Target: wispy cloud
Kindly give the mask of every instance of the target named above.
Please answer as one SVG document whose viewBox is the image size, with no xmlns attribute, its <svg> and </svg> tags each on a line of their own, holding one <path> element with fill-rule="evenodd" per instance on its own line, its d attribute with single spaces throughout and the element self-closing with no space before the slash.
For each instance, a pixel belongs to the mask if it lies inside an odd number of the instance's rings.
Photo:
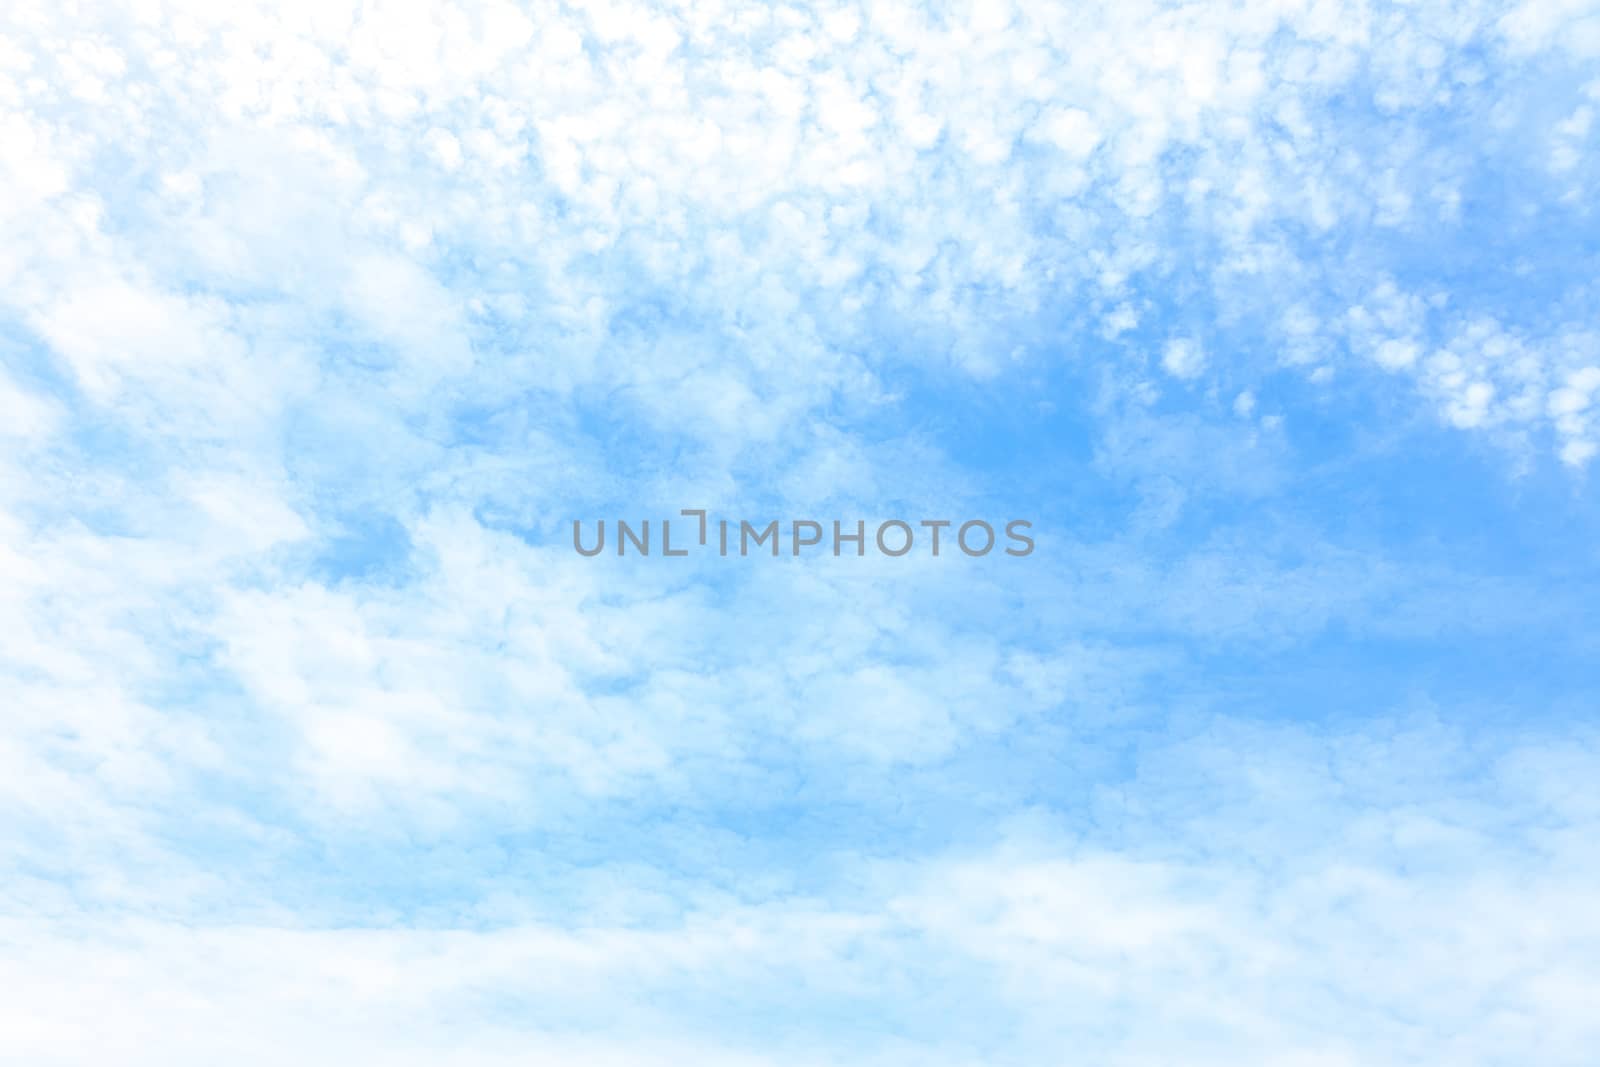
<svg viewBox="0 0 1600 1067">
<path fill-rule="evenodd" d="M 1600 103 L 1596 19 L 1574 3 L 906 4 L 813 7 L 615 4 L 11 4 L 0 18 L 0 951 L 0 1055 L 31 1063 L 347 1062 L 1041 1063 L 1070 1050 L 1097 1063 L 1584 1063 L 1594 1040 L 1595 749 L 1597 350 L 1594 114 Z M 584 559 L 569 550 L 571 521 L 672 515 L 685 506 L 770 518 L 1032 518 L 1040 547 L 1029 559 Z"/>
</svg>

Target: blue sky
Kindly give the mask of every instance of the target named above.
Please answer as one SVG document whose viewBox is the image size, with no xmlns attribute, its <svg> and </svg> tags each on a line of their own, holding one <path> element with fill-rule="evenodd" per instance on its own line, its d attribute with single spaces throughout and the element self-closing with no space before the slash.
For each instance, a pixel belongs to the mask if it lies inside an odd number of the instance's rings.
<svg viewBox="0 0 1600 1067">
<path fill-rule="evenodd" d="M 1600 1042 L 1599 509 L 1600 13 L 1584 2 L 917 5 L 159 3 L 61 8 L 23 0 L 0 18 L 0 1060 L 27 1064 L 1104 1065 L 1588 1064 Z M 580 558 L 572 521 L 659 519 L 696 506 L 731 519 L 1031 519 L 1038 547 L 1030 557 Z"/>
</svg>

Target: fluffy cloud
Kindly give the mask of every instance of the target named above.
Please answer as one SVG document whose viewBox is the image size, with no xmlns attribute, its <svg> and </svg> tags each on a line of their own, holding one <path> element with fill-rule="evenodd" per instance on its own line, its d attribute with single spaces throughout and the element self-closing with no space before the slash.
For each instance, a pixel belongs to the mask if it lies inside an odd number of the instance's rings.
<svg viewBox="0 0 1600 1067">
<path fill-rule="evenodd" d="M 1596 454 L 1594 19 L 1574 4 L 960 4 L 935 10 L 889 1 L 824 7 L 601 3 L 8 5 L 0 32 L 0 810 L 0 1052 L 38 1063 L 384 1058 L 387 1062 L 1034 1063 L 1073 1046 L 1100 1062 L 1585 1062 L 1596 931 L 1581 904 L 1594 872 L 1594 508 L 1583 474 Z M 669 516 L 688 506 L 742 518 L 1034 518 L 1040 549 L 1028 560 L 583 560 L 565 549 L 571 521 Z"/>
</svg>

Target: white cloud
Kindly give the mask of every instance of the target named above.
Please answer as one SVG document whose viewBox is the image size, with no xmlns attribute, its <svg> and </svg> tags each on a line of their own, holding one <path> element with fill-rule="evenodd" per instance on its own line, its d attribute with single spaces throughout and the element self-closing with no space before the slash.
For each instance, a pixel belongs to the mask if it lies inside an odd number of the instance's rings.
<svg viewBox="0 0 1600 1067">
<path fill-rule="evenodd" d="M 1102 140 L 1102 134 L 1088 113 L 1075 108 L 1053 108 L 1042 117 L 1037 126 L 1038 135 L 1071 157 L 1082 159 L 1090 155 Z"/>
<path fill-rule="evenodd" d="M 46 437 L 58 423 L 62 414 L 58 406 L 48 399 L 18 385 L 0 370 L 0 435 L 27 440 Z"/>
<path fill-rule="evenodd" d="M 1055 831 L 1035 813 L 997 827 L 998 845 L 908 861 L 839 856 L 842 877 L 807 894 L 767 890 L 744 902 L 707 892 L 669 910 L 641 900 L 566 923 L 481 916 L 435 926 L 278 924 L 258 919 L 180 923 L 148 917 L 8 925 L 0 975 L 12 992 L 0 1008 L 7 1048 L 33 1062 L 200 1063 L 229 1058 L 339 1063 L 356 1047 L 391 1062 L 419 1062 L 445 1048 L 462 1062 L 648 1063 L 680 1054 L 711 1063 L 950 1063 L 1039 1058 L 1068 1041 L 1101 1064 L 1232 1063 L 1243 1048 L 1274 1062 L 1406 1063 L 1429 1055 L 1581 1065 L 1598 1036 L 1588 1003 L 1600 980 L 1593 950 L 1600 931 L 1586 904 L 1596 868 L 1593 740 L 1567 735 L 1464 747 L 1460 734 L 1423 722 L 1336 734 L 1219 724 L 1192 737 L 1154 739 L 1140 751 L 1141 790 L 1101 789 L 1094 802 L 1098 832 L 1120 843 L 1117 851 Z M 825 1025 L 843 1003 L 862 1010 L 840 1031 Z M 1503 835 L 1518 824 L 1540 826 L 1540 845 Z M 972 1011 L 1000 1027 L 984 1036 L 971 1029 Z M 776 1011 L 787 1021 L 780 1032 L 763 1023 Z"/>
<path fill-rule="evenodd" d="M 1198 377 L 1206 367 L 1206 353 L 1198 342 L 1190 338 L 1175 338 L 1168 341 L 1163 348 L 1161 362 L 1164 369 L 1173 376 L 1182 379 L 1192 379 Z"/>
<path fill-rule="evenodd" d="M 1597 453 L 1600 368 L 1585 279 L 1532 277 L 1516 300 L 1496 287 L 1519 266 L 1434 270 L 1480 250 L 1484 187 L 1549 180 L 1548 230 L 1580 225 L 1595 91 L 1558 80 L 1549 48 L 1583 59 L 1592 17 L 1561 3 L 1249 6 L 973 4 L 939 15 L 893 0 L 849 8 L 192 3 L 125 10 L 11 4 L 0 41 L 0 301 L 8 324 L 0 383 L 0 812 L 8 905 L 0 1049 L 31 1062 L 438 1062 L 1035 1062 L 1099 1034 L 1095 1063 L 1489 1061 L 1582 1062 L 1594 1044 L 1592 749 L 1574 733 L 1556 737 L 1565 763 L 1516 736 L 1485 785 L 1429 746 L 1389 760 L 1390 734 L 1179 739 L 1166 717 L 1201 698 L 1170 682 L 1192 653 L 1294 645 L 1332 624 L 1412 637 L 1534 622 L 1560 600 L 1284 533 L 1276 552 L 1230 527 L 1191 551 L 1147 553 L 1198 501 L 1260 502 L 1294 479 L 1278 413 L 1250 425 L 1269 374 L 1310 377 L 1319 403 L 1388 420 L 1402 392 L 1452 426 L 1583 467 Z M 958 510 L 984 498 L 974 474 L 901 422 L 919 386 L 1032 391 L 1059 371 L 1089 380 L 1082 468 L 1129 508 L 1100 516 L 1128 542 L 1061 542 L 1073 564 L 1014 574 L 884 567 L 704 573 L 588 565 L 540 541 L 574 510 L 693 490 L 695 503 L 867 510 L 890 498 Z M 1056 802 L 1094 809 L 1071 829 L 989 847 L 1002 801 L 1045 812 Z M 908 816 L 983 818 L 962 851 Z M 878 1043 L 786 1028 L 845 1018 Z M 1163 393 L 1149 375 L 1154 350 L 1166 375 L 1217 386 Z M 800 827 L 774 845 L 760 820 Z M 976 1042 L 967 1018 L 1005 1022 Z M 1146 760 L 1130 782 L 1104 769 Z"/>
</svg>

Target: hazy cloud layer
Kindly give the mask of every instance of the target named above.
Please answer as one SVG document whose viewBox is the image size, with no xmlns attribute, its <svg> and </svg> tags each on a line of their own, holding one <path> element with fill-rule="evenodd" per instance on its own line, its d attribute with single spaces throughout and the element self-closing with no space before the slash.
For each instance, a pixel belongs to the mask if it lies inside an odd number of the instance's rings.
<svg viewBox="0 0 1600 1067">
<path fill-rule="evenodd" d="M 1596 703 L 1600 337 L 1595 322 L 1600 19 L 1579 3 L 949 5 L 21 4 L 0 15 L 0 974 L 0 1057 L 31 1063 L 728 1063 L 1033 1063 L 1580 1064 L 1595 1045 Z M 1032 519 L 1039 547 L 1030 558 L 583 559 L 569 547 L 572 520 L 663 519 L 688 506 L 749 520 Z"/>
</svg>

